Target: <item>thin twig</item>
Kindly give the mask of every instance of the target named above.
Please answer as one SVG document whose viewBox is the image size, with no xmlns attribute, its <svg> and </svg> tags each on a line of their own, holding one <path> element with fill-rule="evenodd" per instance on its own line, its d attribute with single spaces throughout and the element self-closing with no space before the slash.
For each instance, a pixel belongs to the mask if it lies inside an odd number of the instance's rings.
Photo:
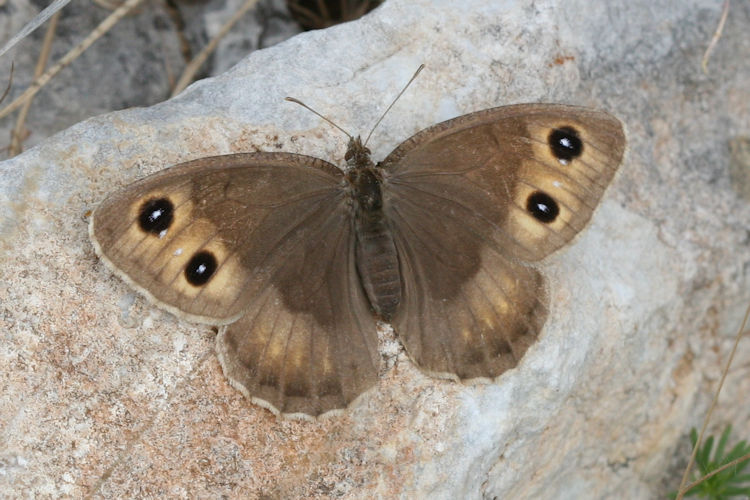
<svg viewBox="0 0 750 500">
<path fill-rule="evenodd" d="M 723 28 L 729 12 L 730 0 L 725 0 L 723 5 L 721 18 L 720 19 L 715 32 L 706 50 L 702 59 L 701 66 L 704 73 L 708 74 L 707 70 L 707 66 L 710 56 L 722 34 Z"/>
<path fill-rule="evenodd" d="M 144 0 L 126 0 L 118 9 L 113 12 L 105 19 L 80 43 L 72 49 L 53 66 L 38 78 L 35 79 L 26 91 L 0 111 L 0 119 L 11 113 L 23 105 L 23 103 L 32 97 L 60 71 L 74 60 L 104 34 L 122 18 Z"/>
<path fill-rule="evenodd" d="M 181 12 L 175 3 L 175 0 L 164 0 L 162 3 L 165 10 L 175 28 L 175 32 L 177 37 L 183 62 L 187 64 L 192 58 L 192 50 L 185 34 L 186 27 L 184 19 Z"/>
<path fill-rule="evenodd" d="M 197 72 L 211 53 L 214 51 L 220 40 L 224 38 L 235 24 L 241 19 L 244 14 L 257 4 L 258 0 L 247 0 L 222 27 L 219 32 L 200 52 L 186 67 L 172 92 L 171 98 L 178 94 L 188 86 L 193 80 Z"/>
<path fill-rule="evenodd" d="M 14 62 L 11 62 L 11 67 L 10 71 L 9 80 L 5 90 L 0 98 L 0 102 L 1 102 L 6 98 L 10 91 L 12 87 L 13 76 L 14 70 Z"/>
<path fill-rule="evenodd" d="M 35 70 L 34 77 L 37 78 L 43 73 L 48 62 L 52 44 L 61 12 L 57 11 L 51 18 L 46 32 L 44 38 Z M 22 144 L 25 127 L 25 123 L 33 98 L 33 97 L 25 101 L 18 115 L 15 126 L 11 134 L 11 141 L 9 149 L 9 157 L 17 156 L 22 150 Z"/>
<path fill-rule="evenodd" d="M 702 442 L 703 436 L 709 423 L 712 412 L 717 404 L 719 395 L 722 389 L 725 380 L 734 357 L 739 343 L 741 339 L 750 315 L 750 305 L 748 305 L 744 318 L 740 327 L 737 332 L 734 344 L 722 374 L 719 385 L 714 395 L 713 399 L 703 423 L 700 433 L 694 447 L 688 463 L 682 477 L 676 500 L 681 500 L 685 493 L 685 486 L 687 482 L 690 471 L 694 463 L 699 448 Z"/>
</svg>

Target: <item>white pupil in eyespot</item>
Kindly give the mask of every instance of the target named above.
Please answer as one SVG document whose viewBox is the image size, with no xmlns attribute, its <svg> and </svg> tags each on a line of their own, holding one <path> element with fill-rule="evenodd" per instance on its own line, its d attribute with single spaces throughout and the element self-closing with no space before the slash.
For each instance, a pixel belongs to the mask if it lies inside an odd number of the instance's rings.
<svg viewBox="0 0 750 500">
<path fill-rule="evenodd" d="M 567 137 L 565 137 L 560 140 L 560 144 L 565 147 L 567 148 L 571 148 L 572 147 L 570 139 Z"/>
<path fill-rule="evenodd" d="M 206 266 L 203 264 L 201 264 L 197 267 L 196 272 L 197 274 L 201 274 L 205 273 L 206 269 Z"/>
</svg>

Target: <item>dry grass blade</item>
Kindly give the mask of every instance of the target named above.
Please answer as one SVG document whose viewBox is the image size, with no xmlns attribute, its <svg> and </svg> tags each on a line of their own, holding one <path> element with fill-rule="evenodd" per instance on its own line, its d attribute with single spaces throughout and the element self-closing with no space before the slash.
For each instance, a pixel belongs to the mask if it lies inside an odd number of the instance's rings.
<svg viewBox="0 0 750 500">
<path fill-rule="evenodd" d="M 11 134 L 11 141 L 9 149 L 9 156 L 17 156 L 22 150 L 22 141 L 24 136 L 26 119 L 33 99 L 29 98 L 22 107 L 17 118 L 15 127 Z M 42 49 L 39 55 L 34 75 L 36 79 L 42 74 L 47 64 L 58 21 L 60 16 L 60 11 L 58 11 L 52 17 L 48 26 L 42 45 Z"/>
<path fill-rule="evenodd" d="M 707 74 L 707 65 L 711 54 L 721 36 L 725 22 L 728 16 L 730 1 L 726 0 L 723 5 L 721 17 L 714 34 L 703 56 L 701 64 L 703 72 Z"/>
<path fill-rule="evenodd" d="M 748 305 L 741 325 L 737 332 L 734 344 L 729 357 L 723 371 L 719 384 L 712 401 L 695 444 L 688 463 L 682 477 L 676 500 L 681 500 L 689 489 L 686 486 L 689 474 L 693 466 L 699 449 L 702 443 L 703 437 L 718 399 L 728 372 L 736 352 L 739 343 L 744 333 L 750 314 L 750 305 Z"/>
<path fill-rule="evenodd" d="M 74 60 L 129 12 L 144 0 L 127 0 L 118 9 L 113 12 L 106 18 L 80 43 L 72 49 L 53 66 L 42 75 L 34 80 L 30 86 L 17 98 L 0 111 L 0 118 L 4 117 L 21 107 L 24 103 L 32 97 L 60 71 Z"/>
<path fill-rule="evenodd" d="M 193 81 L 195 74 L 204 63 L 210 54 L 214 51 L 220 40 L 224 38 L 231 29 L 245 14 L 248 11 L 257 4 L 259 0 L 247 0 L 222 27 L 219 32 L 186 67 L 172 92 L 171 97 L 173 97 L 183 90 Z"/>
<path fill-rule="evenodd" d="M 0 98 L 0 102 L 1 102 L 6 98 L 9 93 L 12 86 L 13 75 L 14 69 L 14 64 L 12 61 L 11 66 L 9 80 L 5 90 Z"/>
<path fill-rule="evenodd" d="M 0 49 L 0 57 L 14 46 L 21 40 L 27 36 L 57 12 L 70 2 L 70 0 L 56 0 L 38 14 L 28 23 L 14 36 Z"/>
<path fill-rule="evenodd" d="M 193 58 L 190 44 L 185 33 L 186 27 L 185 20 L 180 10 L 177 6 L 174 0 L 167 0 L 162 3 L 163 8 L 174 25 L 179 45 L 180 51 L 185 64 Z M 172 79 L 171 84 L 175 83 Z"/>
</svg>

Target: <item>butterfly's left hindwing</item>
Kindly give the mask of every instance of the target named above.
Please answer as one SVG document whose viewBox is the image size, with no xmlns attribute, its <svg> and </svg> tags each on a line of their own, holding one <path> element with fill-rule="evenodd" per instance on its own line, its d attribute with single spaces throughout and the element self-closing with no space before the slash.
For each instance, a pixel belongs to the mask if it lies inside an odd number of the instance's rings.
<svg viewBox="0 0 750 500">
<path fill-rule="evenodd" d="M 225 326 L 217 340 L 217 349 L 222 366 L 235 387 L 260 404 L 287 414 L 305 414 L 316 415 L 346 406 L 376 381 L 379 356 L 374 320 L 356 273 L 353 225 L 347 211 L 334 210 L 325 218 L 314 217 L 319 225 L 309 228 L 302 243 L 304 252 L 277 265 L 273 279 L 275 286 L 265 288 L 253 301 L 243 317 L 238 322 Z M 287 307 L 274 307 L 283 301 Z"/>
</svg>

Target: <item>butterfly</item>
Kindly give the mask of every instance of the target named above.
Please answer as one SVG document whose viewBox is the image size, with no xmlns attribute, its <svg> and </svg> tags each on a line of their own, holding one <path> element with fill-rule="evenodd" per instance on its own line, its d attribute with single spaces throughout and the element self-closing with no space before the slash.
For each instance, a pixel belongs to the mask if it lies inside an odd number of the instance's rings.
<svg viewBox="0 0 750 500">
<path fill-rule="evenodd" d="M 427 374 L 455 379 L 494 378 L 516 365 L 544 326 L 549 306 L 548 284 L 534 264 L 566 244 L 584 228 L 621 163 L 626 143 L 622 122 L 606 112 L 561 104 L 519 104 L 473 112 L 432 126 L 405 140 L 381 162 L 374 163 L 362 139 L 350 136 L 343 169 L 319 158 L 284 152 L 241 153 L 201 158 L 168 168 L 133 183 L 110 195 L 93 211 L 89 231 L 97 254 L 114 272 L 157 305 L 188 321 L 221 325 L 216 342 L 218 358 L 231 384 L 253 401 L 277 413 L 308 418 L 344 408 L 378 381 L 379 363 L 377 320 L 391 323 L 409 358 Z"/>
</svg>

